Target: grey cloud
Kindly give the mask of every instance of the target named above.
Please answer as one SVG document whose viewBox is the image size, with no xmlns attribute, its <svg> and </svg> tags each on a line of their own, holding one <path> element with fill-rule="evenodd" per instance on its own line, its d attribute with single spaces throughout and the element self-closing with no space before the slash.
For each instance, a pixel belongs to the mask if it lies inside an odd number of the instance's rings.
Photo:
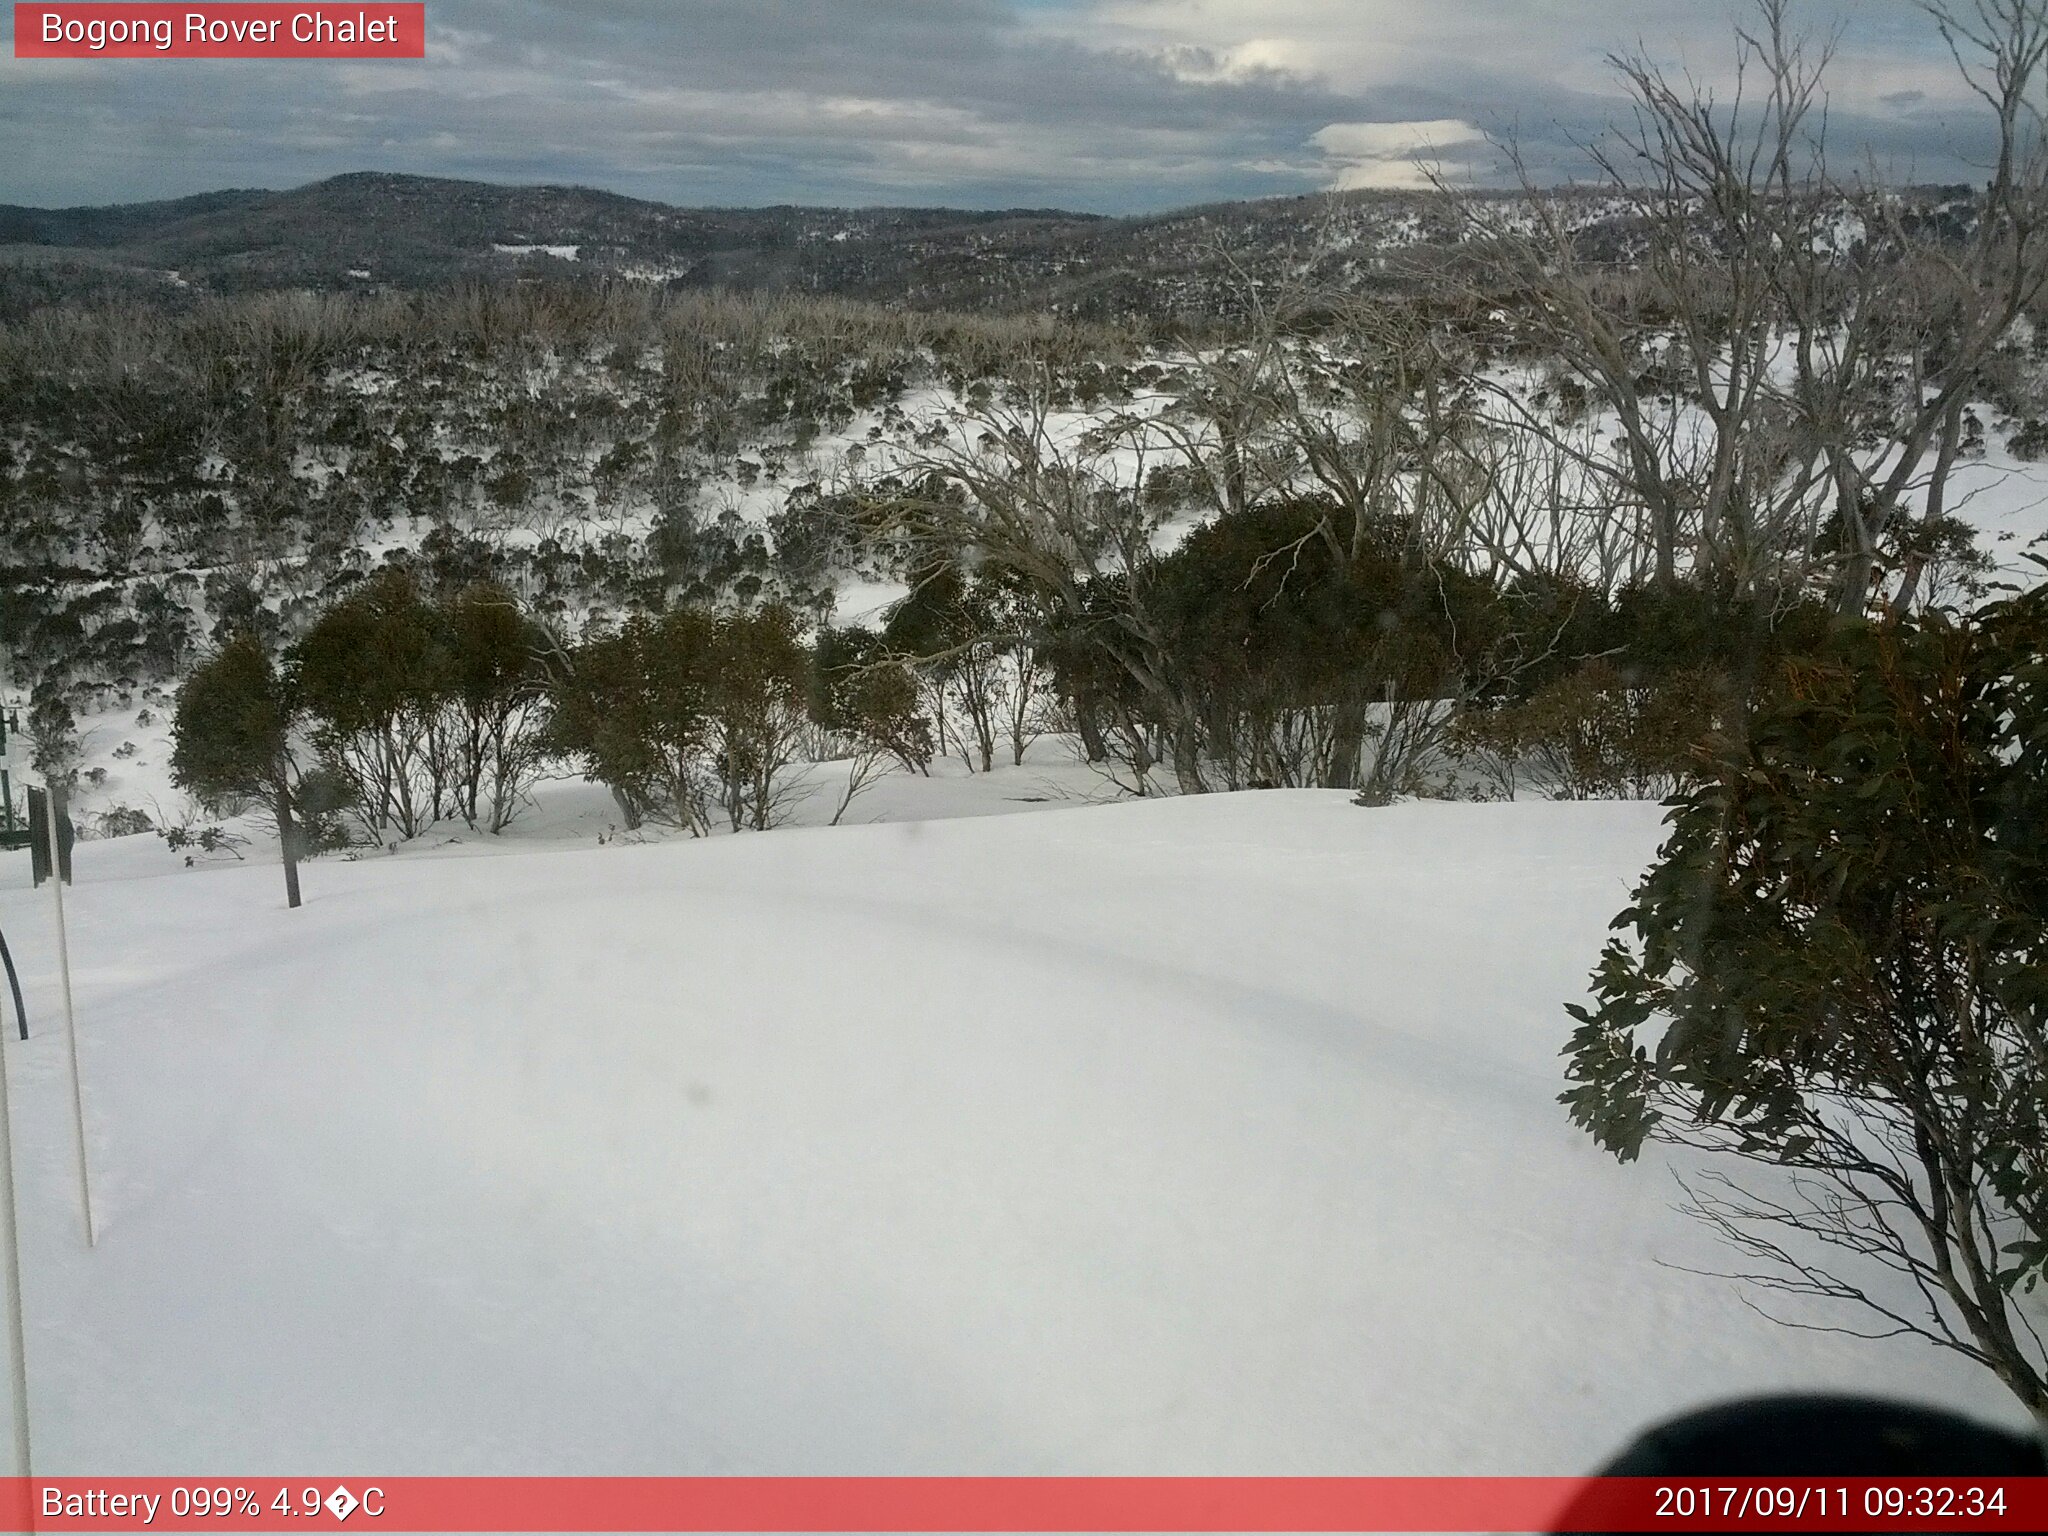
<svg viewBox="0 0 2048 1536">
<path fill-rule="evenodd" d="M 1678 63 L 1726 55 L 1727 15 L 1689 0 L 1486 0 L 1445 8 L 1403 8 L 1397 36 L 1351 35 L 1371 69 L 1348 72 L 1333 41 L 1358 24 L 1357 0 L 1294 0 L 1286 14 L 1307 21 L 1308 42 L 1268 63 L 1258 29 L 1271 7 L 1245 4 L 1243 36 L 1214 36 L 1175 18 L 1230 12 L 1230 4 L 1159 11 L 1133 0 L 429 0 L 429 57 L 423 64 L 0 61 L 0 201 L 50 204 L 131 200 L 237 185 L 287 186 L 339 171 L 374 168 L 519 181 L 577 181 L 679 203 L 906 202 L 1138 211 L 1222 198 L 1302 192 L 1345 174 L 1326 146 L 1365 142 L 1331 125 L 1461 122 L 1521 139 L 1533 167 L 1555 180 L 1584 173 L 1582 144 L 1601 135 L 1615 108 L 1597 70 L 1600 53 L 1651 38 Z M 1857 6 L 1843 55 L 1854 99 L 1859 68 L 1882 85 L 1836 111 L 1835 133 L 1932 179 L 1970 174 L 1970 115 L 1944 108 L 1948 64 L 1938 41 L 1901 6 Z M 1482 179 L 1498 173 L 1489 147 L 1460 144 L 1459 159 Z"/>
</svg>

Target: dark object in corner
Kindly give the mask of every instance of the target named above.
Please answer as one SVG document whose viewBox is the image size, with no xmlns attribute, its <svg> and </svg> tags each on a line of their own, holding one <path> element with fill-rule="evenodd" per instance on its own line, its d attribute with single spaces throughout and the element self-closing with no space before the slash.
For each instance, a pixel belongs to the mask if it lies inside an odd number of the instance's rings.
<svg viewBox="0 0 2048 1536">
<path fill-rule="evenodd" d="M 1791 1395 L 1735 1401 L 1687 1413 L 1643 1433 L 1598 1473 L 1604 1477 L 2037 1477 L 2048 1473 L 2048 1457 L 2035 1439 L 1938 1409 L 1849 1396 Z M 1557 1530 L 1572 1532 L 1574 1505 L 1559 1518 Z"/>
</svg>

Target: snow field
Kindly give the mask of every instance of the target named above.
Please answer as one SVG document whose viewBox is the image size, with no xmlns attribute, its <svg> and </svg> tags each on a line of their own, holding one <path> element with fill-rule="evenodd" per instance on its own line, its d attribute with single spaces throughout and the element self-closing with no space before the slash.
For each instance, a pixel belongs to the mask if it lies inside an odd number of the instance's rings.
<svg viewBox="0 0 2048 1536">
<path fill-rule="evenodd" d="M 151 837 L 84 843 L 70 909 L 101 1243 L 88 1253 L 79 1230 L 46 893 L 26 891 L 25 859 L 0 865 L 0 918 L 23 966 L 36 1038 L 10 1043 L 39 1473 L 1562 1473 L 1589 1467 L 1650 1419 L 1721 1394 L 1802 1386 L 1887 1390 L 2009 1419 L 1991 1379 L 1923 1348 L 1775 1328 L 1699 1269 L 1727 1264 L 1657 1163 L 1617 1168 L 1555 1104 L 1570 1000 L 1659 832 L 1646 804 L 1353 805 L 1339 792 L 1274 792 L 628 846 L 545 838 L 306 867 L 307 906 L 287 913 L 274 863 L 186 869 Z M 1015 796 L 1032 769 L 990 776 Z"/>
</svg>

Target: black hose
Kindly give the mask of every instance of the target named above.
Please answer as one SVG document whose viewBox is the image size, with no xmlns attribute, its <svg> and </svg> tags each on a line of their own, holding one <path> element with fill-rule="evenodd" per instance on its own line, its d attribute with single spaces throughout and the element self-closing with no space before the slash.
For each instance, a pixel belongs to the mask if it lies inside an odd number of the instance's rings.
<svg viewBox="0 0 2048 1536">
<path fill-rule="evenodd" d="M 4 937 L 4 933 L 0 933 L 0 962 L 4 964 L 18 1019 L 20 1039 L 25 1041 L 29 1038 L 22 993 L 17 973 Z"/>
</svg>

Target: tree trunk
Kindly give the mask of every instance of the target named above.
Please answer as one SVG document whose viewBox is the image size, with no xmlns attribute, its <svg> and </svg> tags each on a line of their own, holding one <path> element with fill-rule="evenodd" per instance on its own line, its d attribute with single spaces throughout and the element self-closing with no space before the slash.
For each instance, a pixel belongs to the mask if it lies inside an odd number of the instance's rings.
<svg viewBox="0 0 2048 1536">
<path fill-rule="evenodd" d="M 1072 705 L 1077 732 L 1089 763 L 1105 762 L 1109 754 L 1097 715 L 1093 689 L 1075 688 Z"/>
<path fill-rule="evenodd" d="M 1854 617 L 1863 613 L 1869 601 L 1872 583 L 1877 567 L 1875 553 L 1867 548 L 1858 548 L 1847 554 L 1837 577 L 1837 586 L 1833 598 L 1834 611 L 1842 617 Z"/>
<path fill-rule="evenodd" d="M 640 813 L 623 789 L 612 784 L 609 788 L 622 817 L 626 830 L 631 831 L 639 829 L 642 823 Z"/>
<path fill-rule="evenodd" d="M 1236 425 L 1228 420 L 1220 423 L 1220 454 L 1223 466 L 1226 515 L 1236 516 L 1244 512 L 1247 500 L 1247 479 L 1242 449 Z"/>
<path fill-rule="evenodd" d="M 275 794 L 274 802 L 289 908 L 295 909 L 301 906 L 301 895 L 298 871 L 298 830 L 291 808 L 289 788 L 280 787 Z"/>
<path fill-rule="evenodd" d="M 1947 485 L 1961 447 L 1963 403 L 1959 395 L 1944 417 L 1936 462 L 1926 493 L 1923 521 L 1931 526 L 1944 515 Z M 1899 589 L 1889 605 L 1888 618 L 1895 622 L 1910 613 L 1927 563 L 1927 553 L 1923 545 L 1916 544 L 1909 555 L 1901 576 Z"/>
<path fill-rule="evenodd" d="M 1868 604 L 1878 561 L 1874 538 L 1864 506 L 1844 493 L 1837 497 L 1843 544 L 1841 563 L 1834 575 L 1834 589 L 1829 600 L 1834 612 L 1847 618 L 1863 614 Z"/>
<path fill-rule="evenodd" d="M 1323 788 L 1354 790 L 1359 787 L 1359 775 L 1368 720 L 1364 702 L 1357 698 L 1344 698 L 1333 707 L 1332 743 Z"/>
<path fill-rule="evenodd" d="M 1198 794 L 1207 792 L 1208 786 L 1201 776 L 1199 758 L 1199 736 L 1193 725 L 1185 722 L 1175 728 L 1173 744 L 1173 767 L 1178 788 L 1182 794 Z"/>
<path fill-rule="evenodd" d="M 1655 544 L 1655 584 L 1663 590 L 1675 586 L 1677 580 L 1676 561 L 1676 530 L 1667 516 L 1658 515 L 1654 532 Z"/>
</svg>

